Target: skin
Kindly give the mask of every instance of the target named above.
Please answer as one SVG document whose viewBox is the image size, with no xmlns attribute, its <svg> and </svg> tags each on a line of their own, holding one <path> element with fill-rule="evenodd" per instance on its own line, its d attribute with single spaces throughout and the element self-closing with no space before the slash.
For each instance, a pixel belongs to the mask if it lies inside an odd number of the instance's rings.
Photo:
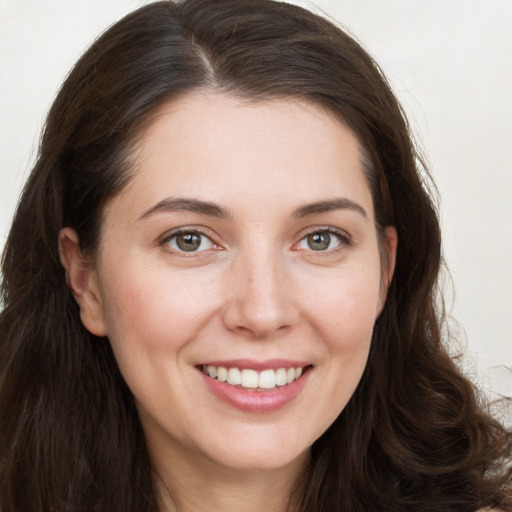
<svg viewBox="0 0 512 512">
<path fill-rule="evenodd" d="M 60 232 L 61 257 L 69 284 L 79 304 L 84 325 L 95 335 L 108 336 L 122 373 L 134 395 L 158 477 L 164 510 L 175 510 L 169 487 L 183 510 L 256 510 L 283 511 L 294 482 L 307 460 L 309 448 L 343 410 L 359 382 L 366 363 L 374 324 L 384 304 L 387 287 L 392 277 L 397 241 L 395 228 L 386 228 L 387 266 L 381 263 L 371 195 L 362 170 L 360 143 L 348 128 L 318 107 L 292 100 L 246 102 L 208 90 L 173 101 L 161 107 L 141 136 L 133 155 L 134 174 L 130 183 L 106 208 L 99 251 L 93 265 L 81 258 L 77 236 L 69 227 Z M 304 387 L 292 401 L 272 412 L 245 412 L 223 401 L 210 391 L 197 367 L 200 363 L 237 358 L 261 361 L 277 358 L 305 361 L 310 365 Z M 193 211 L 161 202 L 180 197 L 219 205 L 226 216 L 211 215 L 212 211 Z M 205 234 L 198 252 L 180 252 L 175 235 L 177 229 Z M 312 248 L 307 236 L 314 232 L 324 237 L 327 229 L 332 231 L 327 249 Z M 332 201 L 326 211 L 305 206 Z"/>
</svg>

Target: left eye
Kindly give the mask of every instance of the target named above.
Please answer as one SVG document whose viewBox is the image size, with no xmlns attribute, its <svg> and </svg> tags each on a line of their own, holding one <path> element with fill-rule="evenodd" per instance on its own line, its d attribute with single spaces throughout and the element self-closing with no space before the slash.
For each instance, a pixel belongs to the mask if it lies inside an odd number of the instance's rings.
<svg viewBox="0 0 512 512">
<path fill-rule="evenodd" d="M 327 231 L 319 231 L 308 234 L 300 241 L 298 247 L 301 249 L 313 250 L 318 252 L 331 250 L 336 248 L 342 244 L 342 240 L 340 235 Z"/>
<path fill-rule="evenodd" d="M 166 244 L 173 249 L 180 252 L 199 252 L 207 250 L 213 247 L 213 242 L 208 237 L 201 233 L 193 231 L 185 232 L 178 233 L 172 236 L 167 240 Z"/>
</svg>

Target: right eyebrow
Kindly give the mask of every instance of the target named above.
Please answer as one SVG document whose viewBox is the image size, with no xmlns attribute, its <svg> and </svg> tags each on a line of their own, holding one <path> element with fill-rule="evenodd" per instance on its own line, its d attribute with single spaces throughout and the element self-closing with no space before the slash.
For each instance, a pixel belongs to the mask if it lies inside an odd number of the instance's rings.
<svg viewBox="0 0 512 512">
<path fill-rule="evenodd" d="M 142 213 L 138 220 L 144 219 L 154 214 L 164 212 L 171 212 L 188 211 L 218 218 L 227 218 L 231 216 L 226 208 L 215 203 L 187 198 L 166 198 Z"/>
</svg>

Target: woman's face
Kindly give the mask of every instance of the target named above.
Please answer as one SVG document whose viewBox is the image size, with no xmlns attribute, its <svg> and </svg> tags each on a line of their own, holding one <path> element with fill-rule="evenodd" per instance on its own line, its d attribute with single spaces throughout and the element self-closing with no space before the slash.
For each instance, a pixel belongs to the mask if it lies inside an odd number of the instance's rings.
<svg viewBox="0 0 512 512">
<path fill-rule="evenodd" d="M 134 176 L 125 190 L 111 201 L 106 210 L 98 256 L 94 267 L 77 277 L 67 270 L 81 307 L 84 325 L 95 334 L 108 336 L 121 371 L 134 396 L 151 452 L 156 459 L 168 457 L 238 469 L 276 469 L 301 461 L 311 445 L 341 413 L 356 388 L 366 364 L 374 323 L 382 307 L 392 270 L 382 269 L 371 195 L 363 174 L 359 143 L 349 129 L 317 107 L 294 100 L 245 103 L 230 96 L 207 93 L 187 96 L 165 105 L 144 132 L 134 156 Z M 388 227 L 390 268 L 394 259 L 395 234 Z"/>
</svg>

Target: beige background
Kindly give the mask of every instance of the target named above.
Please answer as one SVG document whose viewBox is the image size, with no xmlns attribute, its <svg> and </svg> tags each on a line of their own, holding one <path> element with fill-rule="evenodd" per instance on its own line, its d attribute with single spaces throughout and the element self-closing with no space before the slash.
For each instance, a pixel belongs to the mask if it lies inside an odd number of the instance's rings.
<svg viewBox="0 0 512 512">
<path fill-rule="evenodd" d="M 488 388 L 512 397 L 512 375 L 503 366 L 512 366 L 512 33 L 512 0 L 317 0 L 315 4 L 356 36 L 380 64 L 405 107 L 419 142 L 425 152 L 441 192 L 445 255 L 453 280 L 447 291 L 453 314 L 463 327 L 467 341 L 467 367 L 480 370 L 476 378 Z M 64 0 L 0 0 L 0 248 L 4 242 L 19 192 L 33 161 L 40 129 L 49 105 L 66 73 L 89 43 L 106 27 L 127 12 L 148 2 L 133 0 L 90 0 L 83 2 Z"/>
</svg>

